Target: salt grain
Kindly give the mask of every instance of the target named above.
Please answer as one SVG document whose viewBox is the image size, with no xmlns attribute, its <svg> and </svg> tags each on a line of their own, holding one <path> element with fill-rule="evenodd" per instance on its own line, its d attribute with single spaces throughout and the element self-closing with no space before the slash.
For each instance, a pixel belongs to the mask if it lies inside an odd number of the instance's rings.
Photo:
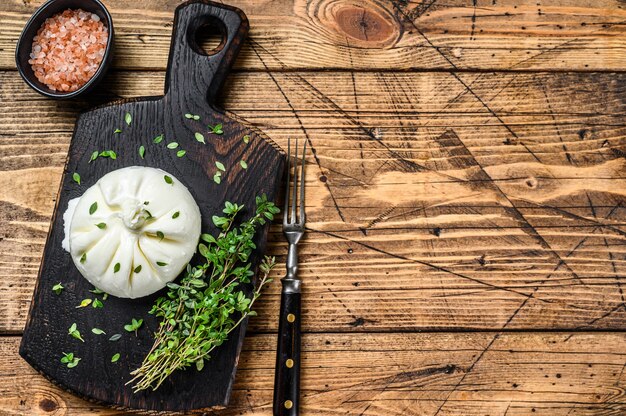
<svg viewBox="0 0 626 416">
<path fill-rule="evenodd" d="M 46 85 L 53 91 L 69 92 L 78 90 L 93 76 L 102 61 L 107 44 L 108 32 L 107 28 L 96 14 L 88 13 L 81 9 L 73 10 L 68 9 L 47 19 L 33 39 L 32 51 L 29 62 L 38 80 Z"/>
</svg>

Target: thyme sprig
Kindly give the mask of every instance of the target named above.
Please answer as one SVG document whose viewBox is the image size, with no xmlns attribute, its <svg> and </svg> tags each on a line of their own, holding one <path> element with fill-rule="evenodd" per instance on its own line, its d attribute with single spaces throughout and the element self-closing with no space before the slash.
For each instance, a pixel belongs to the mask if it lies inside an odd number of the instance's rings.
<svg viewBox="0 0 626 416">
<path fill-rule="evenodd" d="M 249 258 L 256 246 L 253 241 L 257 228 L 273 218 L 280 210 L 264 195 L 255 199 L 257 207 L 254 215 L 236 227 L 235 220 L 244 207 L 227 201 L 223 210 L 224 216 L 213 216 L 213 222 L 221 231 L 217 237 L 204 233 L 198 248 L 205 262 L 196 266 L 188 265 L 184 278 L 178 283 L 169 283 L 167 296 L 158 298 L 150 312 L 162 319 L 153 346 L 140 367 L 131 373 L 134 377 L 127 384 L 134 383 L 134 391 L 149 389 L 156 390 L 174 371 L 194 365 L 197 370 L 202 370 L 212 351 L 226 341 L 229 335 L 244 319 L 257 314 L 251 308 L 260 295 L 262 288 L 271 281 L 268 277 L 275 263 L 275 258 L 265 257 L 260 267 L 261 277 L 250 297 L 246 296 L 244 285 L 249 284 L 254 274 Z"/>
</svg>

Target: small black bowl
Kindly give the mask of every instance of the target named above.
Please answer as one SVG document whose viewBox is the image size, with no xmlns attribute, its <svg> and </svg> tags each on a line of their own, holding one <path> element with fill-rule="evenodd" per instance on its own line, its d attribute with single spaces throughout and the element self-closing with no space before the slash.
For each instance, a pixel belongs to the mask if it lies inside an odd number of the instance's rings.
<svg viewBox="0 0 626 416">
<path fill-rule="evenodd" d="M 114 34 L 112 19 L 106 7 L 98 0 L 49 0 L 36 11 L 27 23 L 21 34 L 16 47 L 16 65 L 20 74 L 27 84 L 42 95 L 52 98 L 61 99 L 74 98 L 91 90 L 103 77 L 111 63 Z M 67 9 L 80 9 L 98 15 L 108 30 L 108 37 L 104 57 L 98 69 L 91 79 L 76 91 L 68 92 L 53 91 L 37 79 L 29 62 L 33 39 L 46 19 Z"/>
</svg>

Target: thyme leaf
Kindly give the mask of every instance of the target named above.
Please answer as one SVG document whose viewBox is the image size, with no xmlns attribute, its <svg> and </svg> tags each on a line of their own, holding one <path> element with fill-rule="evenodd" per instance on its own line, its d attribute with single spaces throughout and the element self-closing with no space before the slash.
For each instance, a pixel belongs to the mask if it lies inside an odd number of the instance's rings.
<svg viewBox="0 0 626 416">
<path fill-rule="evenodd" d="M 64 288 L 60 281 L 59 283 L 53 286 L 52 289 L 52 290 L 55 294 L 60 295 Z"/>
<path fill-rule="evenodd" d="M 205 144 L 206 144 L 205 139 L 205 138 L 201 133 L 197 132 L 194 135 L 195 139 L 199 142 Z"/>
</svg>

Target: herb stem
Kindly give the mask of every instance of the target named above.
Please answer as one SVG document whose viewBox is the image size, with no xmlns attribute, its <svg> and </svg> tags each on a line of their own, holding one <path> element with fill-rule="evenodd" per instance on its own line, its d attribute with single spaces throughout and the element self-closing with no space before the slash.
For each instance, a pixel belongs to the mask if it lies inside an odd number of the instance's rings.
<svg viewBox="0 0 626 416">
<path fill-rule="evenodd" d="M 213 216 L 213 222 L 221 231 L 217 237 L 206 235 L 201 236 L 207 245 L 201 243 L 198 248 L 206 263 L 195 266 L 188 265 L 185 276 L 179 284 L 170 283 L 167 296 L 157 299 L 150 313 L 160 317 L 161 321 L 153 345 L 139 368 L 131 372 L 132 378 L 127 384 L 133 383 L 134 392 L 146 389 L 156 390 L 174 371 L 194 365 L 201 370 L 213 351 L 225 342 L 232 331 L 254 312 L 251 308 L 260 295 L 262 288 L 271 281 L 268 277 L 275 263 L 275 259 L 266 257 L 260 267 L 262 275 L 249 296 L 243 290 L 254 274 L 249 259 L 256 246 L 253 241 L 257 227 L 264 224 L 280 211 L 264 196 L 257 198 L 257 208 L 255 214 L 236 228 L 234 219 L 244 207 L 227 202 L 224 211 L 225 217 Z"/>
</svg>

